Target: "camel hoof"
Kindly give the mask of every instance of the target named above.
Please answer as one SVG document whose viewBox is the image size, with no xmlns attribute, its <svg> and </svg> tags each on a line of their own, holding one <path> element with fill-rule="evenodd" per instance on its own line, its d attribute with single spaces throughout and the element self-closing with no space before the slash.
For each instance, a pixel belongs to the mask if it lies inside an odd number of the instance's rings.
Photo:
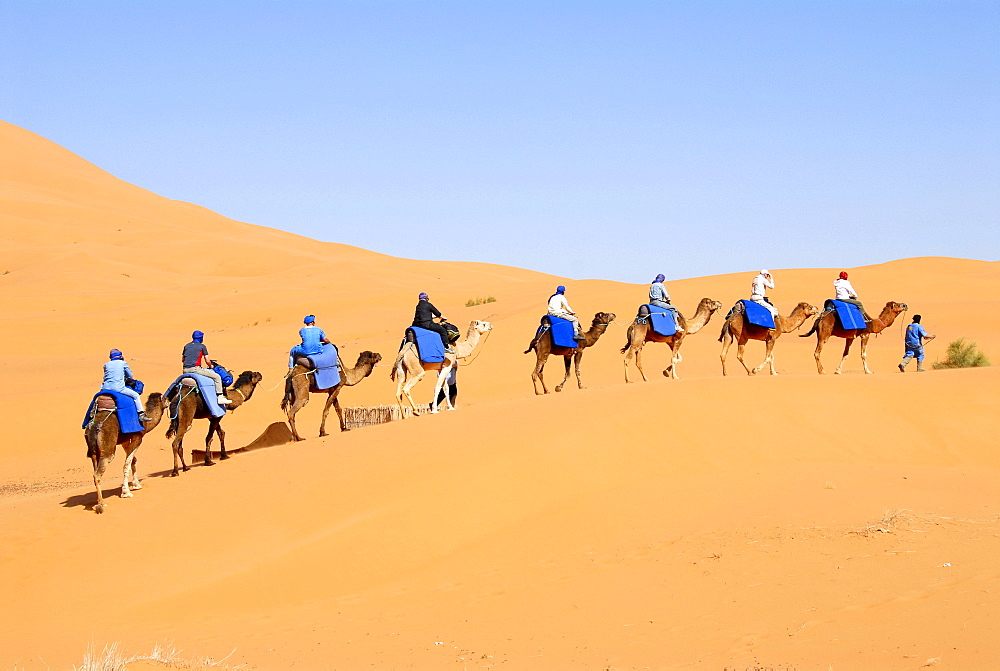
<svg viewBox="0 0 1000 671">
<path fill-rule="evenodd" d="M 130 490 L 124 489 L 123 489 L 120 495 L 121 498 L 129 498 L 133 497 L 133 495 Z"/>
<path fill-rule="evenodd" d="M 104 513 L 104 508 L 105 508 L 104 504 L 96 504 L 94 508 L 95 513 L 100 514 Z"/>
<path fill-rule="evenodd" d="M 190 470 L 190 467 L 189 467 L 185 465 L 185 466 L 182 467 L 182 471 L 186 472 Z"/>
<path fill-rule="evenodd" d="M 562 386 L 559 386 L 555 388 L 555 392 L 557 392 L 557 393 L 562 391 Z"/>
<path fill-rule="evenodd" d="M 437 414 L 440 412 L 436 409 L 432 409 L 429 414 Z"/>
<path fill-rule="evenodd" d="M 319 433 L 318 437 L 323 438 L 321 437 L 325 437 L 329 435 L 327 432 L 323 432 Z"/>
<path fill-rule="evenodd" d="M 230 457 L 231 456 L 225 453 L 224 453 L 220 456 L 220 460 L 228 460 Z"/>
<path fill-rule="evenodd" d="M 170 475 L 172 477 L 177 477 L 179 476 L 179 472 L 177 470 L 173 470 Z"/>
<path fill-rule="evenodd" d="M 216 465 L 214 461 L 208 460 L 206 458 L 203 465 L 206 466 L 212 466 Z"/>
<path fill-rule="evenodd" d="M 130 485 L 131 491 L 140 490 L 143 488 L 141 484 L 139 482 L 135 482 Z"/>
</svg>

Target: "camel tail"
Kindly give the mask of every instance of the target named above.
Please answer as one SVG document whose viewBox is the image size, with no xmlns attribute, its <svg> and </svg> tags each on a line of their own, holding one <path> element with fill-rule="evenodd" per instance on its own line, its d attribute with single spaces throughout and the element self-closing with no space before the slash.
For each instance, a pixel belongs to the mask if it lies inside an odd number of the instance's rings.
<svg viewBox="0 0 1000 671">
<path fill-rule="evenodd" d="M 817 330 L 820 322 L 820 318 L 817 318 L 814 322 L 813 326 L 808 332 L 804 334 L 800 334 L 799 337 L 808 337 L 814 334 Z"/>
</svg>

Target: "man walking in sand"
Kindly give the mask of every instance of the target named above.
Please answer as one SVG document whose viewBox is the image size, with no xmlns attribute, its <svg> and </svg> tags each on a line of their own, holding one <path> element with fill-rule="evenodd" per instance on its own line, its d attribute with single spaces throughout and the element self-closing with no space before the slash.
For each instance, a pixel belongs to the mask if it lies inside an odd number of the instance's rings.
<svg viewBox="0 0 1000 671">
<path fill-rule="evenodd" d="M 921 315 L 913 315 L 912 322 L 906 329 L 905 334 L 905 349 L 904 356 L 901 362 L 898 366 L 900 372 L 905 372 L 906 367 L 912 358 L 917 358 L 917 372 L 926 372 L 922 365 L 925 356 L 923 346 L 924 341 L 932 340 L 935 336 L 928 334 L 921 324 Z"/>
</svg>

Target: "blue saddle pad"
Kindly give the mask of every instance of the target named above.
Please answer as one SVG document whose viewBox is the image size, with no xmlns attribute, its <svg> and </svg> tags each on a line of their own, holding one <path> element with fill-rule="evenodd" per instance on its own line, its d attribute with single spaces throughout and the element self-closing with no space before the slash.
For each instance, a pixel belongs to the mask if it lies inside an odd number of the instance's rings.
<svg viewBox="0 0 1000 671">
<path fill-rule="evenodd" d="M 189 377 L 195 380 L 198 384 L 198 389 L 209 410 L 210 414 L 214 417 L 222 417 L 226 412 L 223 406 L 219 405 L 214 381 L 210 378 L 206 376 L 192 373 L 183 373 L 166 389 L 165 396 L 171 398 L 174 391 L 180 384 L 181 379 Z"/>
<path fill-rule="evenodd" d="M 579 343 L 574 339 L 575 331 L 574 326 L 571 321 L 551 315 L 546 315 L 542 321 L 543 325 L 545 319 L 549 319 L 550 328 L 552 339 L 552 344 L 557 347 L 576 348 Z"/>
<path fill-rule="evenodd" d="M 746 299 L 741 299 L 744 309 L 745 318 L 750 324 L 770 329 L 776 328 L 776 324 L 770 311 L 763 306 L 753 301 Z"/>
<path fill-rule="evenodd" d="M 139 420 L 138 413 L 133 398 L 122 393 L 108 390 L 102 390 L 95 395 L 89 405 L 83 421 L 83 429 L 87 426 L 91 412 L 98 396 L 103 395 L 109 395 L 114 397 L 116 404 L 120 433 L 136 433 L 141 432 L 145 429 Z"/>
<path fill-rule="evenodd" d="M 313 363 L 315 371 L 313 374 L 314 378 L 314 385 L 316 389 L 323 390 L 330 389 L 340 383 L 341 379 L 338 363 L 339 361 L 339 355 L 336 346 L 325 342 L 322 354 L 312 355 L 308 356 L 309 360 Z"/>
<path fill-rule="evenodd" d="M 838 300 L 829 301 L 834 305 L 841 328 L 846 330 L 853 329 L 863 329 L 867 328 L 863 315 L 859 307 L 853 304 Z"/>
<path fill-rule="evenodd" d="M 439 363 L 443 362 L 445 358 L 444 346 L 438 333 L 434 331 L 414 326 L 408 328 L 413 332 L 421 362 L 428 363 Z"/>
<path fill-rule="evenodd" d="M 649 304 L 645 306 L 649 310 L 650 316 L 650 322 L 654 332 L 660 335 L 667 336 L 675 335 L 677 331 L 676 326 L 676 322 L 672 311 L 666 308 Z"/>
</svg>

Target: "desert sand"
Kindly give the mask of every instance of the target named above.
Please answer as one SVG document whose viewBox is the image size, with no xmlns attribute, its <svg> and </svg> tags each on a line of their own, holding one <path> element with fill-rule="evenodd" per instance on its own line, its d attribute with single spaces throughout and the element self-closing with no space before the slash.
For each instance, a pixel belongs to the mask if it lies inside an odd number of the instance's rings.
<svg viewBox="0 0 1000 671">
<path fill-rule="evenodd" d="M 869 345 L 870 376 L 862 374 L 857 342 L 842 376 L 816 374 L 813 339 L 784 334 L 775 348 L 778 376 L 746 376 L 730 352 L 730 376 L 721 376 L 718 337 L 725 311 L 746 292 L 755 270 L 667 282 L 676 304 L 688 316 L 703 296 L 722 301 L 723 311 L 684 343 L 679 381 L 663 378 L 667 347 L 649 343 L 643 352 L 648 381 L 625 384 L 620 349 L 647 287 L 600 280 L 576 281 L 498 265 L 401 259 L 248 224 L 131 185 L 27 130 L 0 122 L 0 280 L 2 347 L 0 523 L 0 669 L 67 669 L 80 663 L 87 646 L 116 642 L 132 653 L 171 643 L 188 656 L 262 669 L 674 669 L 849 669 L 990 668 L 1000 663 L 995 617 L 1000 604 L 1000 516 L 995 494 L 1000 490 L 1000 372 L 995 368 L 898 373 L 903 327 L 916 312 L 937 339 L 927 346 L 929 366 L 957 336 L 972 339 L 995 361 L 1000 354 L 1000 262 L 920 257 L 847 270 L 871 313 L 890 300 L 908 303 L 910 311 Z M 314 313 L 350 365 L 362 350 L 378 351 L 391 364 L 420 290 L 464 330 L 473 318 L 495 325 L 473 362 L 459 370 L 459 410 L 358 429 L 317 439 L 321 396 L 298 415 L 305 441 L 256 450 L 173 478 L 165 422 L 147 436 L 137 456 L 144 489 L 120 499 L 121 454 L 104 479 L 107 512 L 94 514 L 95 495 L 80 423 L 110 348 L 118 346 L 148 391 L 161 391 L 180 373 L 180 349 L 199 328 L 213 356 L 234 371 L 257 370 L 265 377 L 251 400 L 224 423 L 230 448 L 246 445 L 285 416 L 279 407 L 287 353 L 305 314 Z M 535 356 L 522 354 L 557 283 L 586 323 L 598 311 L 615 312 L 617 320 L 583 358 L 583 391 L 571 380 L 562 393 L 536 397 L 529 379 Z M 802 299 L 821 306 L 840 267 L 775 270 L 774 301 L 784 315 Z M 346 407 L 392 404 L 395 389 L 386 366 L 340 396 Z M 843 341 L 833 339 L 823 357 L 829 371 L 837 365 Z M 560 359 L 545 368 L 550 388 L 563 377 Z M 193 427 L 185 447 L 199 447 L 208 424 Z M 430 401 L 430 378 L 416 387 L 417 400 Z M 751 342 L 747 360 L 759 364 L 764 346 Z M 467 298 L 495 296 L 496 302 L 466 308 Z"/>
</svg>

